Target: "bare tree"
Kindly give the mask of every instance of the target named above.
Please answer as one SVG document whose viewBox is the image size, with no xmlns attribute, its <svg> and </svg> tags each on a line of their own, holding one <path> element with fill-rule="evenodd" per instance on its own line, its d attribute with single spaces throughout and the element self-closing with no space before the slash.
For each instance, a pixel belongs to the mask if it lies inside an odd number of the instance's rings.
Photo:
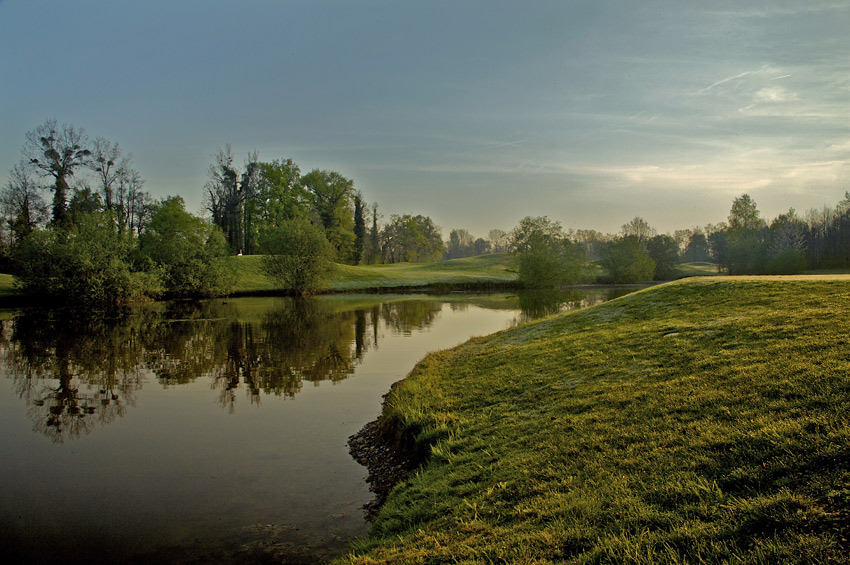
<svg viewBox="0 0 850 565">
<path fill-rule="evenodd" d="M 14 166 L 9 174 L 10 178 L 0 194 L 0 203 L 5 218 L 7 222 L 13 239 L 19 241 L 28 235 L 39 225 L 47 220 L 47 207 L 40 193 L 41 189 L 31 175 L 31 171 L 26 162 L 22 161 Z"/>
<path fill-rule="evenodd" d="M 117 142 L 113 143 L 102 137 L 98 137 L 94 140 L 89 161 L 89 165 L 96 174 L 99 182 L 106 209 L 111 212 L 115 210 L 115 198 L 114 191 L 122 176 L 126 175 L 133 155 L 124 155 Z"/>
<path fill-rule="evenodd" d="M 72 125 L 64 124 L 60 127 L 54 119 L 49 119 L 25 135 L 27 140 L 22 149 L 23 157 L 37 172 L 42 177 L 49 177 L 53 179 L 53 189 L 52 224 L 66 228 L 70 222 L 67 206 L 67 195 L 69 188 L 69 181 L 80 166 L 84 166 L 92 152 L 87 148 L 88 139 L 82 129 L 75 129 Z"/>
</svg>

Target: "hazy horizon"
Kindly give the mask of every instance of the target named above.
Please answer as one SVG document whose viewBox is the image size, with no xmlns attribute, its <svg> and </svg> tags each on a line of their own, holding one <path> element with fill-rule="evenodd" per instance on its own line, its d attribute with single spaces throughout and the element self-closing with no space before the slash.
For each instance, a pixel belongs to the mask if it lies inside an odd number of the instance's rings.
<svg viewBox="0 0 850 565">
<path fill-rule="evenodd" d="M 292 1 L 116 3 L 2 0 L 0 4 L 0 183 L 19 159 L 25 133 L 51 117 L 119 143 L 146 180 L 145 189 L 155 197 L 180 193 L 194 213 L 200 211 L 207 168 L 215 151 L 229 142 L 239 162 L 256 149 L 261 160 L 292 158 L 306 172 L 314 168 L 335 170 L 350 178 L 384 216 L 405 213 L 430 215 L 446 236 L 457 227 L 483 238 L 493 228 L 509 230 L 526 215 L 546 215 L 568 228 L 615 232 L 637 214 L 662 233 L 725 220 L 735 196 L 750 194 L 767 220 L 793 207 L 800 212 L 839 202 L 850 187 L 850 33 L 850 4 L 843 2 L 587 2 L 489 2 Z"/>
</svg>

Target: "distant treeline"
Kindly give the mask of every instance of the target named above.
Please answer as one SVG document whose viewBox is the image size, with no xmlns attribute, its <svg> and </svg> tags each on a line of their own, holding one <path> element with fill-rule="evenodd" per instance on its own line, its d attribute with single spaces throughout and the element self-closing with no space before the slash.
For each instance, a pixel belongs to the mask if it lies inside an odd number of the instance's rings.
<svg viewBox="0 0 850 565">
<path fill-rule="evenodd" d="M 324 249 L 299 263 L 302 274 L 310 269 L 309 261 L 334 261 L 353 265 L 404 262 L 427 262 L 511 251 L 519 257 L 519 279 L 528 286 L 558 286 L 591 280 L 626 282 L 673 279 L 679 262 L 713 261 L 721 272 L 733 274 L 796 273 L 809 269 L 850 269 L 850 193 L 835 207 L 812 211 L 801 217 L 792 209 L 769 222 L 762 219 L 754 201 L 746 194 L 734 200 L 726 222 L 659 235 L 643 218 L 635 217 L 615 235 L 589 230 L 564 231 L 558 223 L 545 217 L 526 217 L 510 231 L 491 229 L 486 239 L 473 237 L 466 229 L 456 228 L 444 242 L 440 229 L 427 215 L 395 214 L 383 222 L 377 202 L 369 204 L 350 179 L 335 171 L 314 169 L 304 174 L 291 159 L 261 161 L 257 153 L 249 154 L 243 166 L 237 166 L 229 145 L 214 154 L 203 193 L 208 219 L 190 215 L 179 195 L 156 200 L 143 190 L 144 180 L 117 143 L 101 138 L 90 139 L 83 130 L 50 119 L 27 133 L 20 158 L 0 192 L 0 268 L 15 273 L 24 292 L 53 295 L 79 301 L 114 302 L 146 296 L 205 296 L 227 293 L 234 279 L 220 261 L 226 254 L 301 256 L 294 239 Z M 291 280 L 285 272 L 294 261 L 278 261 L 276 279 Z M 314 290 L 317 279 L 297 290 Z M 52 193 L 49 205 L 44 193 Z"/>
</svg>

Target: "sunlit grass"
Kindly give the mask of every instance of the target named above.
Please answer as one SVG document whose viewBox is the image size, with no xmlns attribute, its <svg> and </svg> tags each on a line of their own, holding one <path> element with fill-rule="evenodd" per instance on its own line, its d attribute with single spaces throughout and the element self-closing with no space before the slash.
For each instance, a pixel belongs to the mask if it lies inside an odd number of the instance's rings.
<svg viewBox="0 0 850 565">
<path fill-rule="evenodd" d="M 14 285 L 14 276 L 10 274 L 4 274 L 0 273 L 0 297 L 7 296 L 13 296 L 16 292 Z"/>
<path fill-rule="evenodd" d="M 387 399 L 384 418 L 399 425 L 429 458 L 424 467 L 392 493 L 367 538 L 344 560 L 355 563 L 735 563 L 848 562 L 850 505 L 850 276 L 826 277 L 696 278 L 650 288 L 590 309 L 544 319 L 427 356 Z"/>
<path fill-rule="evenodd" d="M 381 265 L 365 265 L 355 266 L 336 264 L 327 286 L 328 291 L 348 291 L 448 285 L 501 285 L 514 282 L 517 277 L 514 267 L 515 261 L 510 254 L 494 254 L 483 256 L 430 263 L 400 263 Z M 260 256 L 236 256 L 227 259 L 237 276 L 234 292 L 246 294 L 254 292 L 270 292 L 278 290 L 277 286 L 262 273 Z"/>
</svg>

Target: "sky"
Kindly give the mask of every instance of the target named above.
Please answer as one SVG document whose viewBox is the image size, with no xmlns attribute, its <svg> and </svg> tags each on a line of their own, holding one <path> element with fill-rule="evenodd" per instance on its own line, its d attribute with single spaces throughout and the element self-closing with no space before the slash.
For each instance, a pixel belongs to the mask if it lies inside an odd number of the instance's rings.
<svg viewBox="0 0 850 565">
<path fill-rule="evenodd" d="M 194 213 L 202 210 L 203 186 L 215 151 L 229 143 L 240 164 L 255 150 L 262 161 L 291 158 L 306 172 L 315 168 L 334 170 L 348 177 L 385 218 L 404 213 L 429 215 L 448 237 L 449 230 L 461 227 L 482 238 L 493 228 L 509 230 L 524 216 L 547 216 L 568 228 L 615 233 L 634 216 L 641 216 L 661 233 L 725 221 L 734 198 L 747 192 L 768 220 L 793 207 L 799 212 L 839 203 L 850 183 L 850 1 L 550 1 L 206 0 L 130 1 L 0 0 L 0 183 L 5 185 L 28 132 L 51 117 L 119 143 L 146 180 L 144 188 L 155 197 L 180 194 Z"/>
</svg>

